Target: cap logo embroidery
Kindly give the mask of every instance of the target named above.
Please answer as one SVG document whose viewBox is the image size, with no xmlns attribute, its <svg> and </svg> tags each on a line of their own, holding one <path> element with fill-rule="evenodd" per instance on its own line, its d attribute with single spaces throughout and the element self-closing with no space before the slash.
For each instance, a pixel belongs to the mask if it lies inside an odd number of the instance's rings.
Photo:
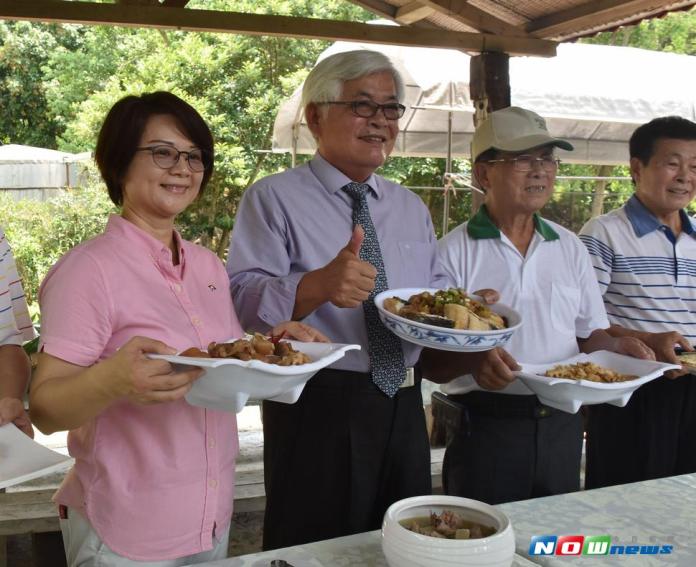
<svg viewBox="0 0 696 567">
<path fill-rule="evenodd" d="M 545 120 L 541 117 L 535 117 L 534 119 L 540 129 L 541 128 L 546 129 L 546 124 Z"/>
</svg>

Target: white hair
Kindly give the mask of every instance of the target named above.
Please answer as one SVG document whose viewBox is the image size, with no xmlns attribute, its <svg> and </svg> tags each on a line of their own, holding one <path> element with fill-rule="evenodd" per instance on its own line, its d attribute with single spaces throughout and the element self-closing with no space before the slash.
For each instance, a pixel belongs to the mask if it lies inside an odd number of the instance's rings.
<svg viewBox="0 0 696 567">
<path fill-rule="evenodd" d="M 382 53 L 368 50 L 355 50 L 335 54 L 328 57 L 319 62 L 310 72 L 305 81 L 302 93 L 302 108 L 306 108 L 307 104 L 337 101 L 342 94 L 344 82 L 381 72 L 390 72 L 395 82 L 397 99 L 401 102 L 404 96 L 404 86 L 402 78 L 390 59 Z"/>
</svg>

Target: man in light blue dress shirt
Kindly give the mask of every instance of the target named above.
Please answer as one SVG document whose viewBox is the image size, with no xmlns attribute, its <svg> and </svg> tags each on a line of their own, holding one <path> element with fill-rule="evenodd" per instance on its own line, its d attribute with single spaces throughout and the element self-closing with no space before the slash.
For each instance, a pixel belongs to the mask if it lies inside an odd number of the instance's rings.
<svg viewBox="0 0 696 567">
<path fill-rule="evenodd" d="M 263 402 L 266 503 L 264 549 L 271 549 L 379 528 L 386 508 L 397 499 L 431 492 L 430 455 L 419 383 L 420 347 L 396 341 L 390 355 L 401 360 L 405 378 L 396 375 L 394 391 L 385 394 L 373 381 L 366 315 L 379 270 L 361 255 L 361 248 L 378 246 L 388 288 L 427 287 L 440 285 L 437 264 L 437 245 L 429 212 L 418 196 L 374 173 L 391 153 L 398 131 L 398 119 L 403 113 L 403 82 L 389 60 L 379 53 L 363 50 L 333 55 L 316 65 L 306 80 L 302 97 L 306 118 L 319 150 L 307 164 L 260 180 L 246 191 L 238 212 L 229 254 L 228 267 L 234 300 L 243 327 L 264 332 L 281 320 L 296 319 L 314 326 L 337 343 L 356 343 L 362 346 L 310 380 L 296 405 Z M 354 225 L 354 202 L 347 187 L 367 184 L 367 204 L 373 228 Z M 378 242 L 367 243 L 371 233 Z"/>
</svg>

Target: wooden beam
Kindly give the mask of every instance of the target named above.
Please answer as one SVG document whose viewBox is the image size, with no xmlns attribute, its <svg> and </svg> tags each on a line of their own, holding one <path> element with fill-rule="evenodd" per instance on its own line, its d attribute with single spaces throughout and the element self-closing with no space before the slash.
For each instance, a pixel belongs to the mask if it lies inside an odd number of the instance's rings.
<svg viewBox="0 0 696 567">
<path fill-rule="evenodd" d="M 396 16 L 398 8 L 381 0 L 350 0 L 353 4 L 357 5 L 374 14 L 397 23 L 398 23 Z M 420 20 L 413 23 L 411 27 L 415 28 L 432 29 L 442 29 L 432 23 L 424 20 Z"/>
<path fill-rule="evenodd" d="M 472 5 L 466 0 L 419 0 L 420 3 L 431 8 L 436 11 L 458 22 L 483 33 L 499 34 L 511 36 L 527 36 L 526 31 L 517 27 L 478 8 Z"/>
<path fill-rule="evenodd" d="M 538 38 L 557 38 L 578 35 L 583 31 L 599 26 L 615 23 L 639 14 L 650 15 L 665 12 L 665 2 L 656 0 L 594 0 L 529 22 L 525 27 L 528 33 Z M 683 1 L 683 6 L 696 4 L 694 1 Z M 680 6 L 670 6 L 671 9 Z"/>
<path fill-rule="evenodd" d="M 555 56 L 557 43 L 538 39 L 424 29 L 417 29 L 406 27 L 371 25 L 353 22 L 269 15 L 264 15 L 179 8 L 163 8 L 159 6 L 128 6 L 112 4 L 58 0 L 35 0 L 29 3 L 22 0 L 0 0 L 0 19 L 11 19 L 89 24 L 116 25 L 162 29 L 171 29 L 217 33 L 230 33 L 363 42 L 438 48 L 447 48 L 479 52 L 487 51 L 504 52 L 514 55 Z"/>
<path fill-rule="evenodd" d="M 187 5 L 189 0 L 162 0 L 161 5 L 165 7 L 183 7 Z"/>
<path fill-rule="evenodd" d="M 396 16 L 396 21 L 403 25 L 408 25 L 426 18 L 434 12 L 433 8 L 424 5 L 419 1 L 414 1 L 397 9 Z"/>
</svg>

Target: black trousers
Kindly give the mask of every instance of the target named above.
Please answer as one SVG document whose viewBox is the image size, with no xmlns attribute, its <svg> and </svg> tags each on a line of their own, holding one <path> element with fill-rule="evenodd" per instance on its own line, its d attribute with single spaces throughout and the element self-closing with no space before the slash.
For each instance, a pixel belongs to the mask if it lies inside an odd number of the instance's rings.
<svg viewBox="0 0 696 567">
<path fill-rule="evenodd" d="M 446 449 L 443 465 L 443 487 L 447 494 L 471 498 L 492 504 L 496 504 L 575 491 L 579 490 L 579 477 L 583 434 L 582 419 L 579 414 L 571 414 L 542 405 L 535 396 L 520 396 L 477 391 L 447 398 L 461 406 L 461 418 L 458 431 L 453 431 Z"/>
<path fill-rule="evenodd" d="M 264 549 L 272 549 L 378 529 L 388 506 L 402 498 L 431 493 L 430 452 L 419 382 L 414 386 L 400 389 L 394 398 L 389 398 L 377 389 L 368 374 L 323 369 L 312 378 L 295 405 L 264 401 L 263 410 L 266 505 L 263 543 Z"/>
<path fill-rule="evenodd" d="M 605 404 L 587 407 L 587 459 L 586 488 L 595 488 L 696 472 L 696 375 L 686 375 L 673 380 L 659 378 L 637 389 L 625 407 L 621 408 Z"/>
</svg>

